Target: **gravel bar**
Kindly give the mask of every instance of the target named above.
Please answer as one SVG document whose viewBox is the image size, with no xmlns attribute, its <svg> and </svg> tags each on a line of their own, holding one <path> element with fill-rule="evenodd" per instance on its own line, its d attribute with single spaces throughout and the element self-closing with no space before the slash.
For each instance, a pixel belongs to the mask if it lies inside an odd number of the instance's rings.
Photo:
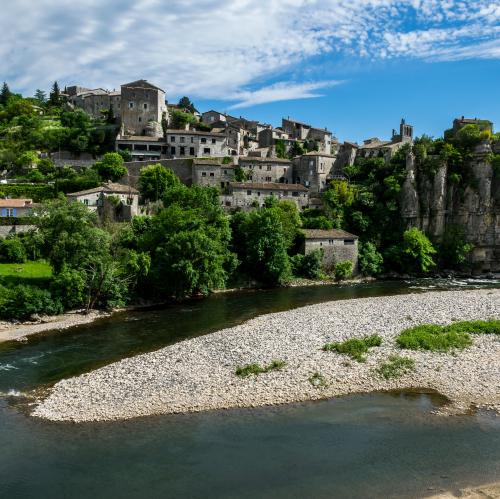
<svg viewBox="0 0 500 499">
<path fill-rule="evenodd" d="M 125 419 L 151 415 L 191 412 L 238 407 L 253 407 L 327 398 L 352 393 L 411 388 L 433 389 L 450 399 L 449 412 L 463 412 L 474 406 L 500 410 L 500 337 L 496 335 L 473 335 L 473 346 L 451 354 L 397 349 L 395 338 L 402 329 L 424 323 L 446 324 L 458 320 L 500 318 L 500 290 L 483 290 L 435 292 L 328 302 L 273 314 L 263 315 L 237 326 L 175 344 L 154 352 L 128 358 L 83 375 L 58 382 L 35 408 L 32 415 L 50 420 L 82 422 Z M 382 346 L 370 350 L 366 363 L 359 363 L 342 354 L 321 351 L 324 343 L 377 334 L 383 338 Z M 386 380 L 376 375 L 375 368 L 395 353 L 415 359 L 416 370 L 394 380 Z M 252 363 L 267 365 L 274 360 L 286 361 L 285 369 L 242 378 L 235 375 L 236 367 Z M 326 380 L 326 386 L 313 386 L 309 378 L 317 372 Z"/>
</svg>

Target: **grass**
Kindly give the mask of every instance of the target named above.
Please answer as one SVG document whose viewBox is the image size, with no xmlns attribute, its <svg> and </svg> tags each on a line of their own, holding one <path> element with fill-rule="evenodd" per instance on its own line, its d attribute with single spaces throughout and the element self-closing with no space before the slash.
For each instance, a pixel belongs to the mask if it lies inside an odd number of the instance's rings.
<svg viewBox="0 0 500 499">
<path fill-rule="evenodd" d="M 324 351 L 336 351 L 339 353 L 344 354 L 359 362 L 365 362 L 369 348 L 379 346 L 383 343 L 381 337 L 377 335 L 373 335 L 362 338 L 354 338 L 341 342 L 325 344 L 323 348 Z"/>
<path fill-rule="evenodd" d="M 325 378 L 320 373 L 316 372 L 314 374 L 309 377 L 309 381 L 314 387 L 319 388 L 325 387 L 327 386 L 327 382 Z"/>
<path fill-rule="evenodd" d="M 256 375 L 276 370 L 282 370 L 286 366 L 286 362 L 279 360 L 274 360 L 268 365 L 263 367 L 256 363 L 252 364 L 248 364 L 244 366 L 238 367 L 235 372 L 237 376 L 243 378 L 247 377 L 251 375 Z"/>
<path fill-rule="evenodd" d="M 455 350 L 461 350 L 471 345 L 472 341 L 470 334 L 500 334 L 500 320 L 478 320 L 476 321 L 461 321 L 446 325 L 426 324 L 403 330 L 396 339 L 397 343 L 401 348 L 415 350 L 427 350 L 435 352 L 447 352 Z"/>
<path fill-rule="evenodd" d="M 393 355 L 388 358 L 388 360 L 380 365 L 376 370 L 377 374 L 386 379 L 392 379 L 400 377 L 403 375 L 412 371 L 415 369 L 415 361 L 409 358 L 396 355 Z"/>
<path fill-rule="evenodd" d="M 0 263 L 0 283 L 9 285 L 24 284 L 33 284 L 37 285 L 46 284 L 52 277 L 52 270 L 49 264 L 44 261 L 30 261 L 22 264 L 10 263 Z"/>
</svg>

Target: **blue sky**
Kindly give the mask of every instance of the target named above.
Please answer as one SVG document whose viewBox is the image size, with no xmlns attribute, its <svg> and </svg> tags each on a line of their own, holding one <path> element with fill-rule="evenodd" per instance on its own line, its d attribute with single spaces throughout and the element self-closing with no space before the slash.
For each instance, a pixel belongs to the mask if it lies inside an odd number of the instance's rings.
<svg viewBox="0 0 500 499">
<path fill-rule="evenodd" d="M 331 130 L 342 140 L 362 140 L 371 136 L 388 137 L 402 117 L 415 126 L 416 134 L 440 135 L 457 115 L 492 119 L 500 129 L 500 0 L 128 0 L 36 0 L 17 0 L 2 6 L 0 21 L 3 39 L 0 49 L 0 79 L 7 80 L 13 90 L 29 95 L 37 88 L 48 88 L 55 78 L 62 84 L 79 84 L 89 87 L 117 88 L 121 83 L 144 78 L 164 88 L 170 101 L 175 102 L 182 95 L 189 95 L 202 111 L 212 108 L 278 125 L 282 116 L 290 116 Z"/>
</svg>

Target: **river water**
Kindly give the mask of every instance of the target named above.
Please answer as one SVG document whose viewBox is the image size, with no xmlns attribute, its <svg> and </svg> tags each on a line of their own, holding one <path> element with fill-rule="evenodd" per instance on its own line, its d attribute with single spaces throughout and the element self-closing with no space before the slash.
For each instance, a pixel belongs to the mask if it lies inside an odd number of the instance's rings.
<svg viewBox="0 0 500 499">
<path fill-rule="evenodd" d="M 0 344 L 0 470 L 0 497 L 26 498 L 232 497 L 421 497 L 445 489 L 500 480 L 500 418 L 484 411 L 468 416 L 442 418 L 433 415 L 431 411 L 444 402 L 433 394 L 379 394 L 350 396 L 327 401 L 268 408 L 146 418 L 132 421 L 81 425 L 46 423 L 25 415 L 25 400 L 19 394 L 95 368 L 124 357 L 156 349 L 180 340 L 234 325 L 257 315 L 330 300 L 471 287 L 500 287 L 499 281 L 420 280 L 408 282 L 382 282 L 345 286 L 324 286 L 219 294 L 206 299 L 146 312 L 124 313 L 92 325 L 31 338 L 25 343 Z"/>
</svg>

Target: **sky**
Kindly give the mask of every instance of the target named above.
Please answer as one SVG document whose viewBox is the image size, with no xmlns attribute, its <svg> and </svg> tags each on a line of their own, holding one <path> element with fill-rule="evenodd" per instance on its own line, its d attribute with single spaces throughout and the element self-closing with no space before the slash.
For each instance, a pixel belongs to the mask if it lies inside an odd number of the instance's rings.
<svg viewBox="0 0 500 499">
<path fill-rule="evenodd" d="M 62 86 L 76 84 L 89 88 L 118 88 L 120 84 L 144 78 L 166 90 L 168 102 L 177 102 L 182 95 L 190 96 L 200 111 L 214 109 L 280 126 L 282 116 L 330 129 L 341 140 L 359 141 L 372 137 L 388 138 L 403 118 L 415 127 L 415 133 L 440 136 L 457 116 L 488 118 L 500 125 L 500 0 L 78 0 L 17 0 L 11 3 L 4 0 L 0 20 L 0 80 L 6 80 L 12 90 L 30 96 L 38 88 L 49 89 L 55 79 Z"/>
</svg>

